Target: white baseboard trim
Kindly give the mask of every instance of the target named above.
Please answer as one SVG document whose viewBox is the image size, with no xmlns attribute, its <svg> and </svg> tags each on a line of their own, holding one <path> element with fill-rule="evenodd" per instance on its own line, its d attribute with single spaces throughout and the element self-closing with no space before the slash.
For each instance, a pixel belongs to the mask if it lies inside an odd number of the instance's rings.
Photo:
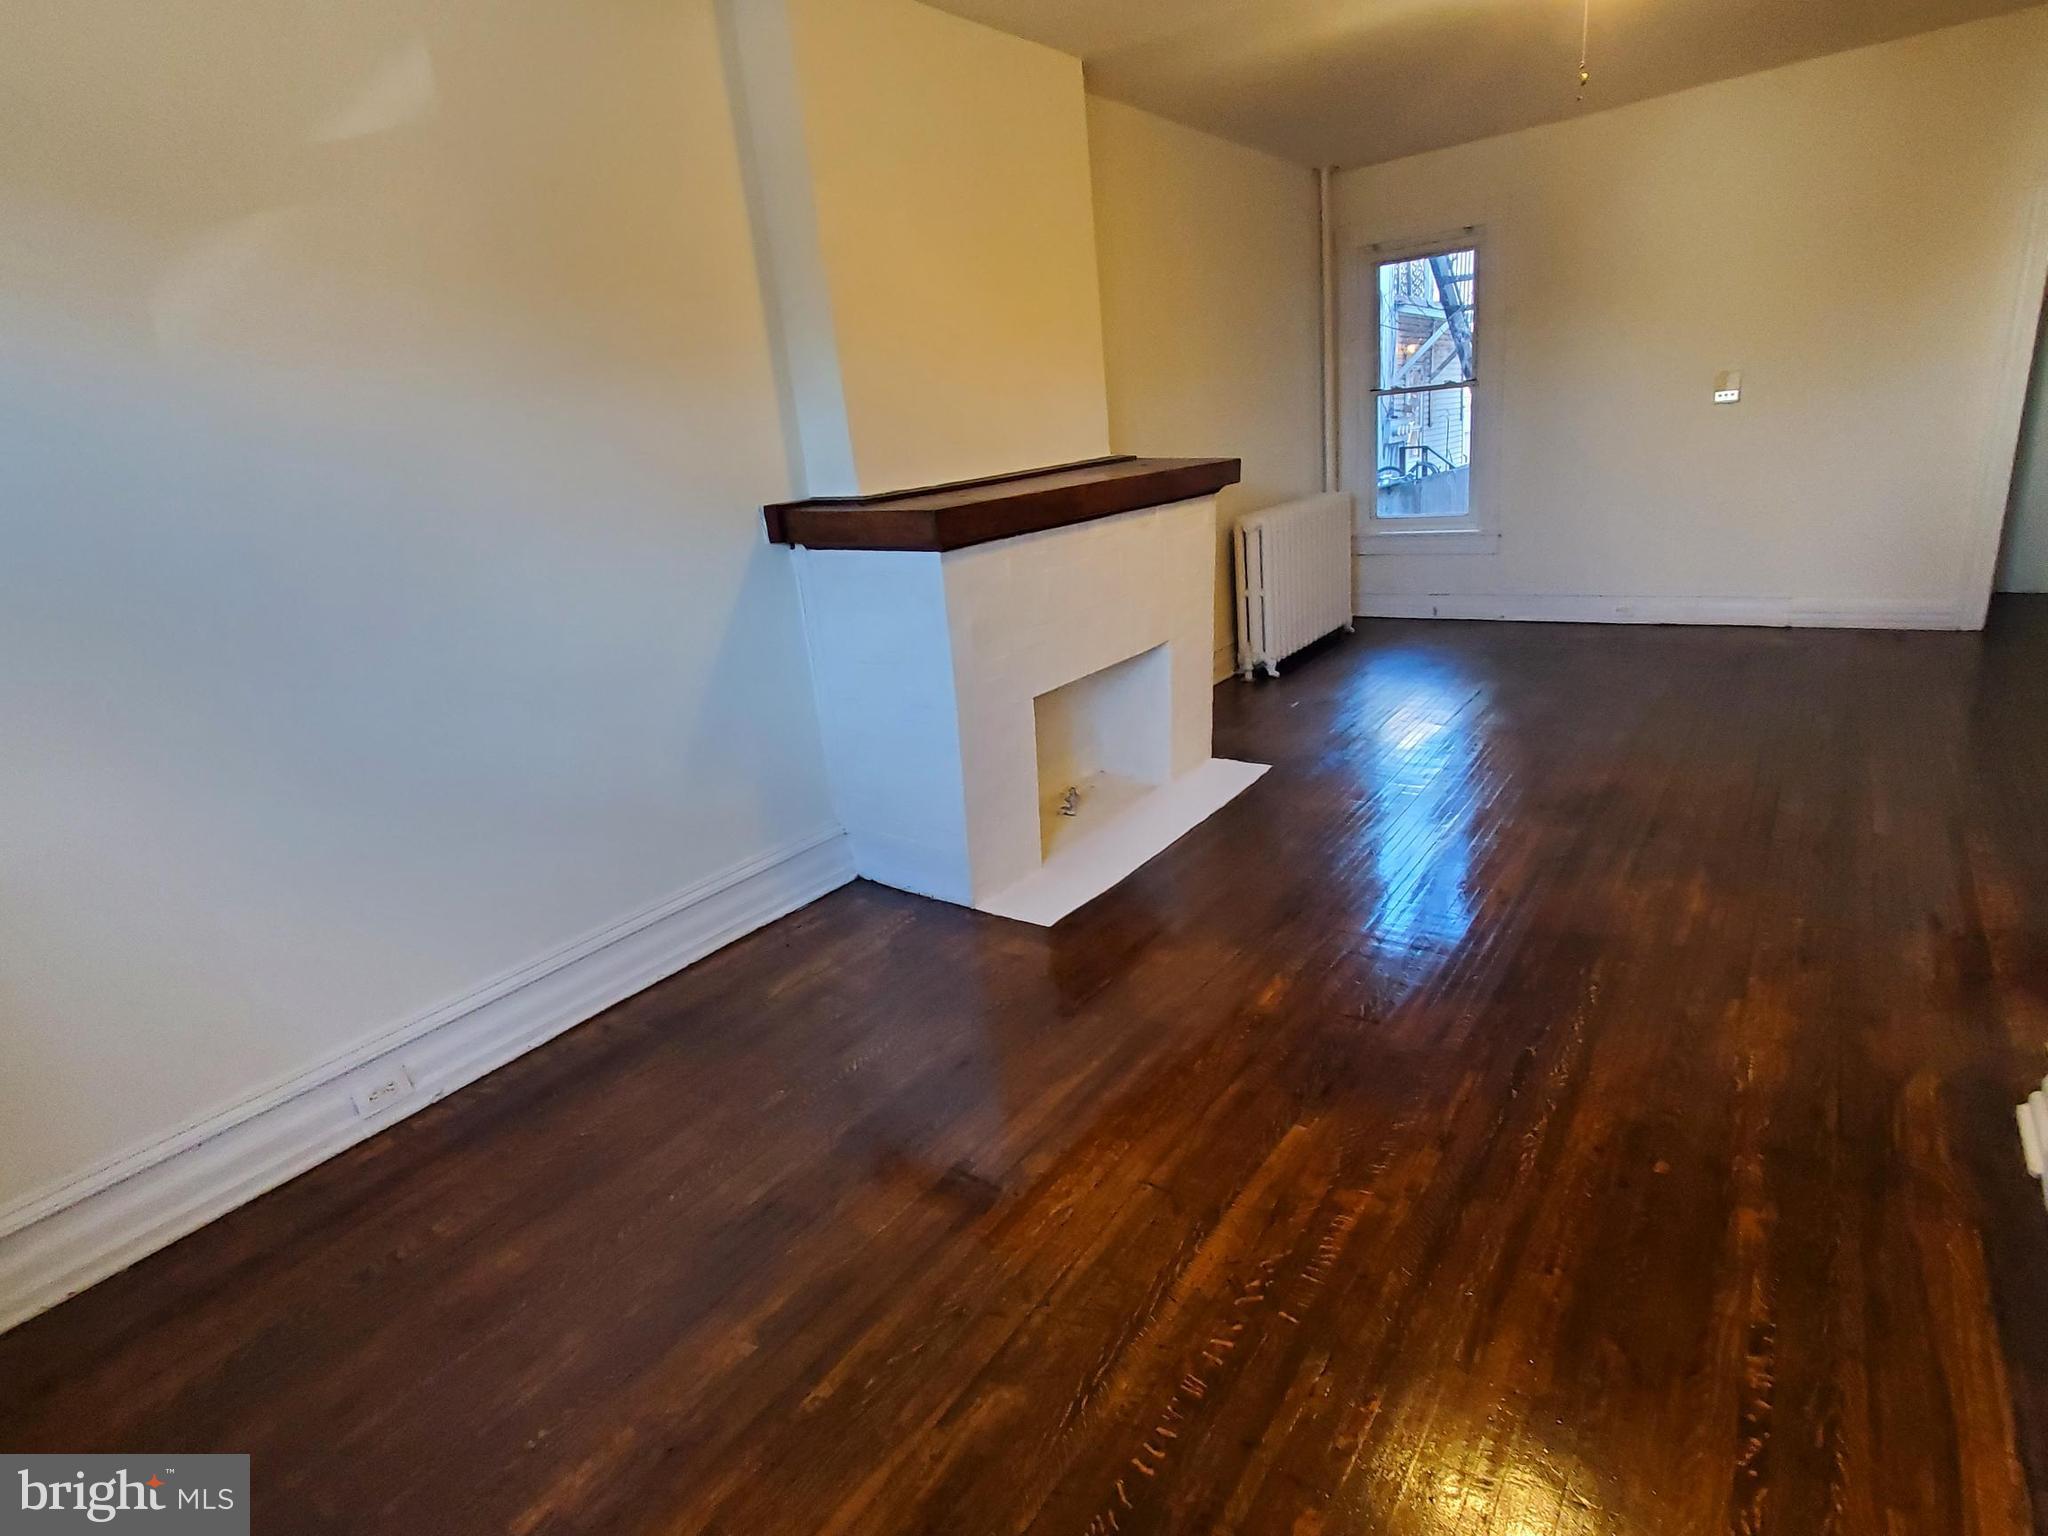
<svg viewBox="0 0 2048 1536">
<path fill-rule="evenodd" d="M 836 829 L 771 850 L 408 1021 L 241 1102 L 0 1211 L 0 1332 L 65 1299 L 778 917 L 795 910 L 855 878 L 847 838 Z M 402 1068 L 415 1088 L 387 1110 L 363 1119 L 352 1101 L 355 1086 Z"/>
<path fill-rule="evenodd" d="M 1877 600 L 1849 602 L 1705 597 L 1631 597 L 1567 594 L 1389 594 L 1361 591 L 1356 601 L 1361 618 L 1429 618 L 1549 622 L 1932 630 L 1977 628 L 1952 605 Z"/>
</svg>

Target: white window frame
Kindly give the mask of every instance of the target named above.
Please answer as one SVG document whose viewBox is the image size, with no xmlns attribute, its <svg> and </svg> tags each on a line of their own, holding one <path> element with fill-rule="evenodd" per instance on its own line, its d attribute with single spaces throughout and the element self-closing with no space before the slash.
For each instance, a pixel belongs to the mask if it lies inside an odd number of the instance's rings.
<svg viewBox="0 0 2048 1536">
<path fill-rule="evenodd" d="M 1499 435 L 1500 330 L 1491 255 L 1484 226 L 1473 225 L 1427 237 L 1365 244 L 1352 251 L 1347 289 L 1352 302 L 1342 310 L 1352 318 L 1340 329 L 1340 391 L 1343 404 L 1340 483 L 1352 493 L 1355 510 L 1354 550 L 1359 555 L 1493 553 L 1500 539 L 1494 448 Z M 1379 378 L 1379 268 L 1386 264 L 1454 251 L 1474 251 L 1473 437 L 1467 514 L 1461 517 L 1382 519 L 1377 514 L 1377 386 Z"/>
</svg>

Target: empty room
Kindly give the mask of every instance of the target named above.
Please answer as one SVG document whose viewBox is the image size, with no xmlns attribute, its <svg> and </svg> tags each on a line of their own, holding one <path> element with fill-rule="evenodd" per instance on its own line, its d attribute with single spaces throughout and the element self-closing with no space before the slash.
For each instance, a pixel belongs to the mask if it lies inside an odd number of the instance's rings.
<svg viewBox="0 0 2048 1536">
<path fill-rule="evenodd" d="M 2048 1536 L 2048 5 L 1940 0 L 0 0 L 0 1533 L 161 1530 L 272 1536 L 1762 1536 Z"/>
</svg>

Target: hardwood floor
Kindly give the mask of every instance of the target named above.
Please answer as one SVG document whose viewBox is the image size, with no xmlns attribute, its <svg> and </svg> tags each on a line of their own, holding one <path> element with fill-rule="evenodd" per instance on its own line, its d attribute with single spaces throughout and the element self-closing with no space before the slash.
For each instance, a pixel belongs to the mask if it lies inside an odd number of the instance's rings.
<svg viewBox="0 0 2048 1536">
<path fill-rule="evenodd" d="M 2022 1169 L 2010 1106 L 2048 1069 L 2048 602 L 2002 602 L 1979 636 L 1381 623 L 1302 662 L 1279 682 L 1219 690 L 1218 751 L 1275 763 L 1264 781 L 1123 886 L 1051 932 L 856 885 L 747 940 L 0 1340 L 0 1447 L 252 1451 L 259 1533 L 1242 1533 L 2003 1533 L 2047 1529 L 2048 1397 L 2048 1212 Z"/>
</svg>

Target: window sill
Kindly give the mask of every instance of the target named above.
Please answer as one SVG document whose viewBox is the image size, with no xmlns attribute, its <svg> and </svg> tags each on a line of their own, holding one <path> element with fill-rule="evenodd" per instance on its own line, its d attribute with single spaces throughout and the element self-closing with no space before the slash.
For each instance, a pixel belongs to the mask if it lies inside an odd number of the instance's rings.
<svg viewBox="0 0 2048 1536">
<path fill-rule="evenodd" d="M 1491 554 L 1498 550 L 1500 539 L 1499 531 L 1479 528 L 1436 528 L 1413 529 L 1378 528 L 1354 535 L 1354 553 L 1363 556 L 1436 554 Z"/>
</svg>

